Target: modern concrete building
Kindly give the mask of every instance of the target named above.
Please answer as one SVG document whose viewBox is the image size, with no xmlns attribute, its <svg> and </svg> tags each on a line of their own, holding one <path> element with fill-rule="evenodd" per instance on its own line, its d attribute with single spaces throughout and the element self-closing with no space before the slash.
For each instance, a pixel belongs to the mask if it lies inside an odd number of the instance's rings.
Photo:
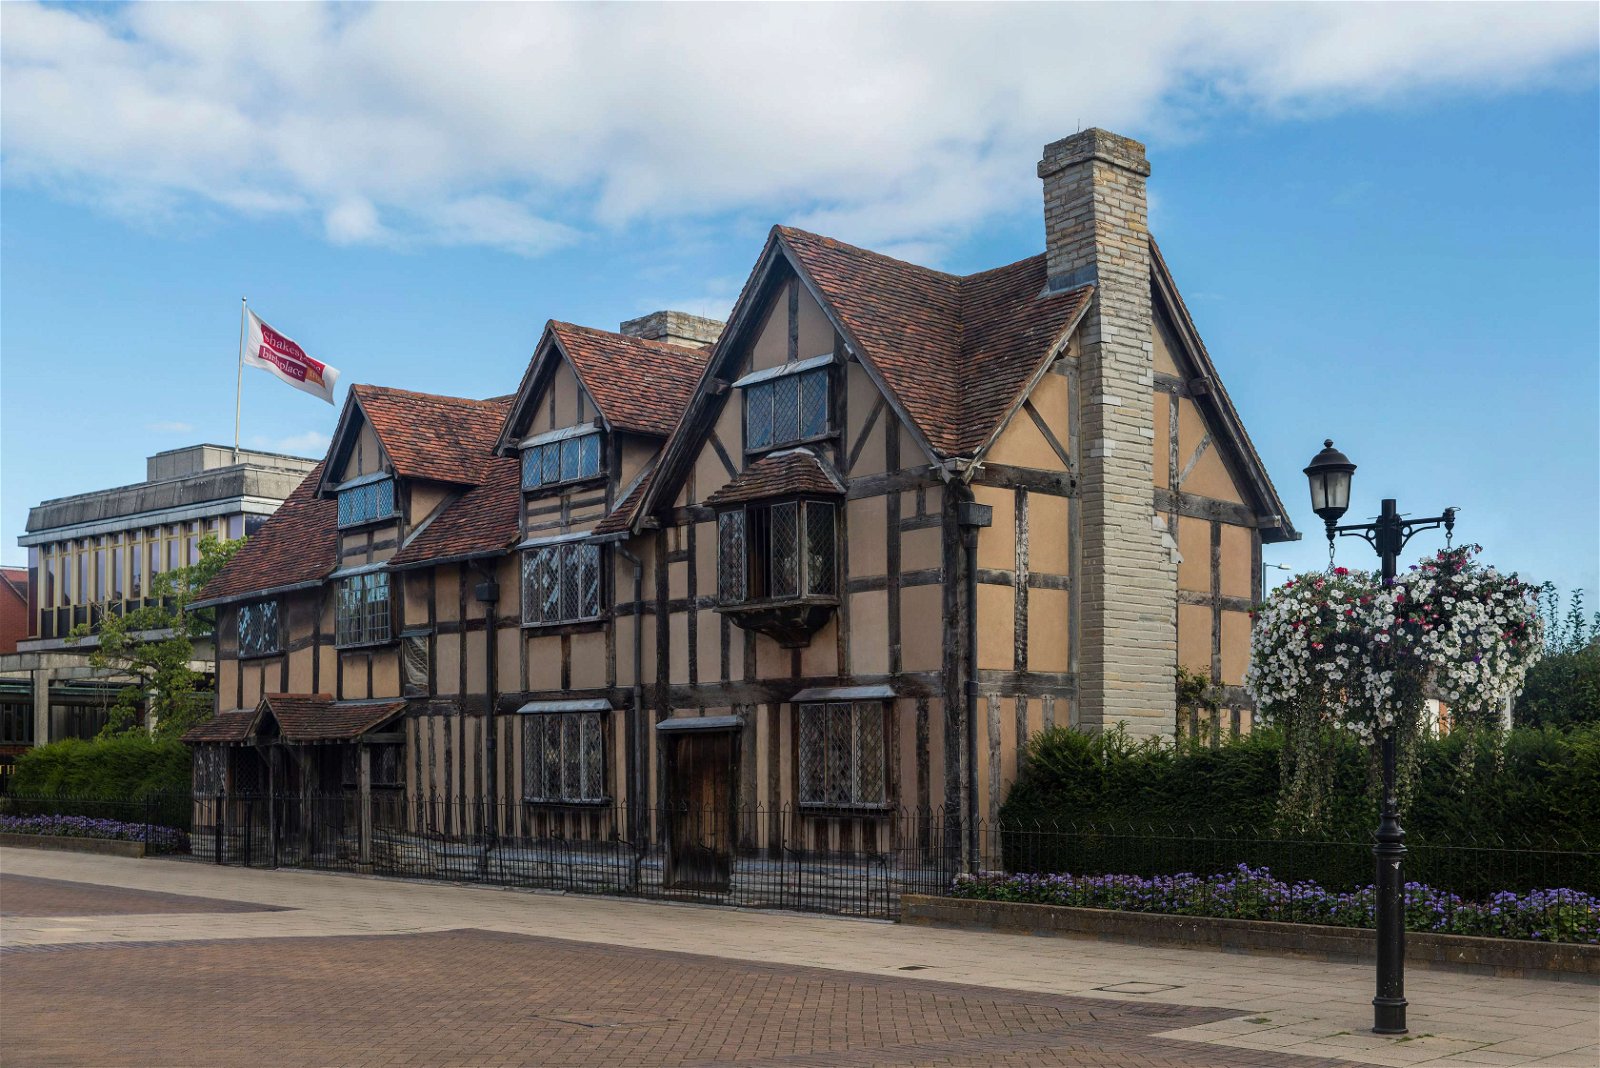
<svg viewBox="0 0 1600 1068">
<path fill-rule="evenodd" d="M 150 602 L 151 581 L 158 574 L 196 562 L 200 537 L 209 534 L 231 539 L 252 534 L 278 507 L 315 465 L 315 461 L 274 453 L 203 444 L 162 452 L 148 458 L 144 482 L 48 500 L 32 508 L 20 544 L 28 549 L 26 635 L 13 650 L 0 656 L 0 754 L 13 754 L 24 748 L 60 738 L 93 736 L 103 724 L 120 681 L 99 676 L 86 662 L 93 639 L 71 646 L 66 639 L 74 625 L 97 622 L 104 613 L 122 613 Z M 202 649 L 200 666 L 209 673 L 212 668 L 210 649 Z"/>
</svg>

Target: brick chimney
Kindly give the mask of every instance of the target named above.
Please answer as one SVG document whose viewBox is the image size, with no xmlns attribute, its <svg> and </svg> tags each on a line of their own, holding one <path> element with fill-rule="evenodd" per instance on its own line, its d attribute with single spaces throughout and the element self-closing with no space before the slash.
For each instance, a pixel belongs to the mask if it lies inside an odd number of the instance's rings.
<svg viewBox="0 0 1600 1068">
<path fill-rule="evenodd" d="M 619 333 L 647 340 L 661 341 L 681 346 L 697 348 L 709 346 L 716 341 L 725 325 L 723 322 L 678 311 L 663 310 L 620 323 Z"/>
<path fill-rule="evenodd" d="M 1150 172 L 1143 144 L 1099 129 L 1089 129 L 1046 146 L 1037 171 L 1043 182 L 1048 278 L 1052 290 L 1095 284 L 1095 301 L 1082 323 L 1077 361 L 1080 403 L 1076 441 L 1081 511 L 1080 574 L 1074 577 L 1080 605 L 1078 647 L 1079 723 L 1093 731 L 1126 722 L 1130 734 L 1171 736 L 1175 728 L 1176 565 L 1153 505 L 1153 331 L 1146 179 Z"/>
</svg>

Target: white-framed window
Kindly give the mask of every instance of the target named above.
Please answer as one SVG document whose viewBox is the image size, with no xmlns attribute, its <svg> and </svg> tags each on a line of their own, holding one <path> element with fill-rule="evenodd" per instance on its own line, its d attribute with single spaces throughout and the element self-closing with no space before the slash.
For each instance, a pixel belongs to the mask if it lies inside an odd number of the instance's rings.
<svg viewBox="0 0 1600 1068">
<path fill-rule="evenodd" d="M 769 449 L 818 437 L 826 433 L 829 383 L 827 367 L 803 372 L 783 375 L 743 388 L 745 409 L 745 448 L 752 451 Z"/>
<path fill-rule="evenodd" d="M 753 504 L 718 514 L 718 599 L 725 604 L 815 596 L 836 596 L 838 592 L 838 560 L 835 505 L 828 501 L 806 500 Z"/>
<path fill-rule="evenodd" d="M 349 646 L 382 643 L 391 640 L 392 622 L 389 574 L 380 570 L 342 579 L 337 589 L 336 620 L 336 646 Z"/>
<path fill-rule="evenodd" d="M 586 433 L 527 447 L 522 450 L 522 486 L 524 490 L 534 490 L 594 477 L 601 473 L 601 439 L 598 431 Z"/>
<path fill-rule="evenodd" d="M 798 799 L 802 805 L 831 806 L 881 806 L 887 802 L 887 748 L 885 742 L 886 704 L 881 701 L 803 703 L 798 708 L 800 782 Z"/>
<path fill-rule="evenodd" d="M 237 627 L 239 656 L 244 657 L 271 655 L 281 651 L 278 601 L 266 600 L 241 604 L 237 611 Z"/>
<path fill-rule="evenodd" d="M 603 712 L 586 712 L 539 713 L 525 716 L 523 726 L 523 791 L 525 800 L 537 802 L 598 802 L 607 800 Z"/>
<path fill-rule="evenodd" d="M 601 610 L 601 548 L 594 543 L 567 542 L 525 550 L 522 563 L 523 620 L 529 624 L 565 623 L 598 618 Z"/>
<path fill-rule="evenodd" d="M 359 525 L 393 517 L 396 511 L 395 500 L 395 487 L 393 478 L 385 478 L 338 491 L 338 526 L 342 528 Z"/>
</svg>

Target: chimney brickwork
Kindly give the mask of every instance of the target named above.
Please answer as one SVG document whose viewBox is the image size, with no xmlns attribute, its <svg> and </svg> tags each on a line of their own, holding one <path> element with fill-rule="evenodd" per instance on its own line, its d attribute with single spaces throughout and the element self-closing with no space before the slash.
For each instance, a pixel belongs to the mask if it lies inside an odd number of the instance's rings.
<svg viewBox="0 0 1600 1068">
<path fill-rule="evenodd" d="M 726 324 L 720 321 L 673 310 L 662 310 L 634 319 L 622 322 L 619 328 L 620 333 L 646 340 L 660 341 L 686 347 L 704 347 L 714 344 Z"/>
<path fill-rule="evenodd" d="M 1153 501 L 1153 330 L 1146 184 L 1149 168 L 1142 143 L 1092 128 L 1047 146 L 1037 172 L 1043 181 L 1049 284 L 1054 290 L 1095 283 L 1096 297 L 1080 328 L 1078 446 L 1081 539 L 1075 583 L 1080 600 L 1077 669 L 1080 725 L 1096 731 L 1124 722 L 1132 736 L 1171 736 L 1175 728 L 1176 562 L 1163 540 Z"/>
</svg>

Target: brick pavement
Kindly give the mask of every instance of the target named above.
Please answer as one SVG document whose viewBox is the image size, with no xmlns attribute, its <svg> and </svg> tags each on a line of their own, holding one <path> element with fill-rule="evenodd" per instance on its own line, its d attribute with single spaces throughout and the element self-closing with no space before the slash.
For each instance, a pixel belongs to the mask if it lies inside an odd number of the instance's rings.
<svg viewBox="0 0 1600 1068">
<path fill-rule="evenodd" d="M 875 922 L 286 871 L 256 871 L 186 862 L 0 850 L 3 871 L 156 892 L 189 894 L 292 907 L 287 912 L 8 918 L 1 928 L 7 997 L 0 1011 L 10 1032 L 12 975 L 64 966 L 47 961 L 129 958 L 224 959 L 275 939 L 309 945 L 315 959 L 349 936 L 497 932 L 501 935 L 558 936 L 568 953 L 609 955 L 617 946 L 719 958 L 712 969 L 760 965 L 836 974 L 844 990 L 923 988 L 930 982 L 985 989 L 977 1005 L 1039 994 L 1057 999 L 1064 1020 L 1076 998 L 1129 1005 L 1126 1015 L 1096 1020 L 1095 1026 L 1137 1028 L 1129 1039 L 1170 1044 L 1134 1048 L 1070 1045 L 1084 1032 L 1057 1034 L 1051 1056 L 1070 1054 L 1069 1064 L 1288 1064 L 1292 1055 L 1341 1058 L 1373 1065 L 1533 1065 L 1592 1068 L 1600 1063 L 1600 987 L 1575 983 L 1490 978 L 1443 972 L 1413 972 L 1408 978 L 1413 1034 L 1402 1041 L 1368 1034 L 1372 973 L 1367 967 L 1067 939 L 902 927 Z M 1034 1047 L 1014 1048 L 1005 1043 L 1030 1040 L 1025 1034 L 951 1039 L 942 1061 L 919 1049 L 910 1062 L 957 1065 L 1047 1063 Z M 624 990 L 658 965 L 632 969 L 607 965 L 606 973 Z M 641 1041 L 619 1021 L 589 1020 L 618 1040 Z M 1175 1007 L 1211 1011 L 1204 1017 L 1169 1016 L 1156 1028 L 1147 1023 Z M 467 998 L 451 1011 L 484 1025 L 477 1001 Z M 403 990 L 413 974 L 402 967 L 378 992 Z M 877 1062 L 895 1064 L 893 1043 L 885 1039 Z M 495 968 L 473 967 L 466 982 L 486 981 Z M 345 982 L 367 982 L 370 971 L 353 966 Z M 502 1029 L 520 1026 L 514 1018 L 489 1022 Z M 276 1030 L 286 1037 L 296 1030 L 280 1021 Z"/>
<path fill-rule="evenodd" d="M 1153 1037 L 1153 1033 L 1238 1016 L 1233 1010 L 1069 997 L 600 945 L 473 929 L 414 935 L 239 940 L 182 944 L 92 945 L 47 952 L 1 949 L 5 973 L 4 1050 L 16 1064 L 232 1068 L 267 1064 L 283 1066 L 500 1065 L 765 1066 L 970 1065 L 1227 1066 L 1281 1065 L 1285 1068 L 1334 1068 L 1341 1061 L 1232 1050 Z"/>
<path fill-rule="evenodd" d="M 0 917 L 14 917 L 194 913 L 226 913 L 246 911 L 277 911 L 279 907 L 232 900 L 126 889 L 55 879 L 0 873 Z"/>
</svg>

